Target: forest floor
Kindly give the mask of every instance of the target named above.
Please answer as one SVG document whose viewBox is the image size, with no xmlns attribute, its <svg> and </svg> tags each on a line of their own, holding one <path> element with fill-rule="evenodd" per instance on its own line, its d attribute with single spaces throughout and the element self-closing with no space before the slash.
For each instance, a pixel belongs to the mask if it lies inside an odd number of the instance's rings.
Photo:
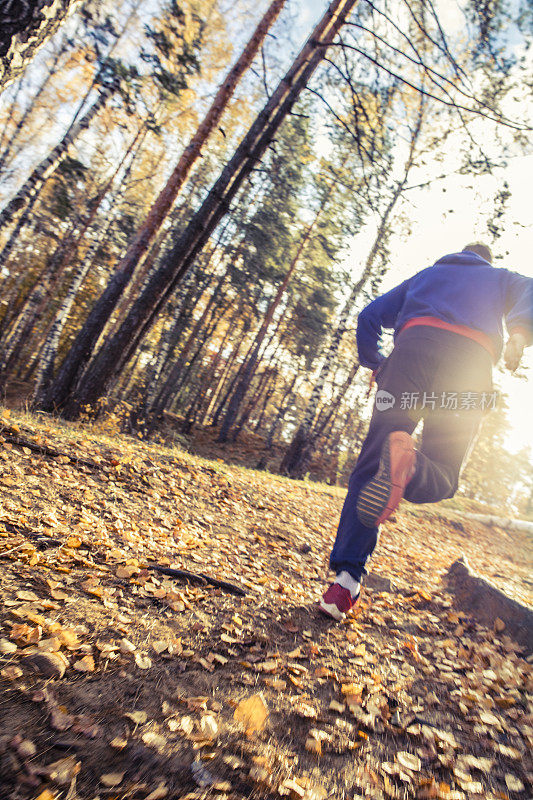
<svg viewBox="0 0 533 800">
<path fill-rule="evenodd" d="M 170 449 L 40 417 L 5 412 L 0 419 L 2 507 L 0 511 L 0 678 L 0 797 L 15 800 L 61 800 L 191 798 L 417 798 L 515 800 L 531 797 L 533 721 L 528 703 L 532 687 L 531 667 L 503 629 L 489 630 L 455 609 L 441 579 L 452 562 L 464 553 L 473 567 L 531 605 L 531 536 L 447 519 L 445 512 L 428 515 L 403 510 L 384 528 L 371 570 L 383 579 L 380 591 L 365 589 L 360 610 L 341 625 L 330 625 L 314 608 L 328 578 L 327 560 L 345 491 L 230 466 Z M 189 584 L 149 569 L 155 564 L 201 572 L 242 586 L 244 598 L 208 585 Z"/>
</svg>

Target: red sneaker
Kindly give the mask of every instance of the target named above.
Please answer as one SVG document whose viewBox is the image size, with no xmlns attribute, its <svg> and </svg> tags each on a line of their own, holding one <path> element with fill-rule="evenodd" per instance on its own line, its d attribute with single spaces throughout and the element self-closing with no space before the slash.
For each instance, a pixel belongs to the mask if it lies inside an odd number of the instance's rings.
<svg viewBox="0 0 533 800">
<path fill-rule="evenodd" d="M 387 436 L 384 443 L 377 473 L 362 489 L 359 495 L 357 503 L 357 514 L 362 523 L 368 527 L 374 527 L 384 522 L 396 509 L 402 500 L 406 485 L 414 474 L 416 459 L 416 452 L 413 438 L 405 431 L 395 431 Z"/>
<path fill-rule="evenodd" d="M 335 582 L 328 589 L 323 596 L 319 604 L 319 608 L 321 612 L 334 619 L 340 621 L 345 618 L 346 614 L 358 604 L 360 593 L 354 598 L 352 598 L 350 591 L 339 584 Z"/>
</svg>

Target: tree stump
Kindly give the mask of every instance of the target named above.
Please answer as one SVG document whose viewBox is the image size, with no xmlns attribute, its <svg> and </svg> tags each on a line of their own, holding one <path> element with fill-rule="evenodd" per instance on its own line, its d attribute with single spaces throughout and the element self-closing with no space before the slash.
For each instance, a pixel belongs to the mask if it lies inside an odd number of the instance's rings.
<svg viewBox="0 0 533 800">
<path fill-rule="evenodd" d="M 508 596 L 489 581 L 472 571 L 464 556 L 452 564 L 445 578 L 449 590 L 454 596 L 456 607 L 465 612 L 470 614 L 480 623 L 493 627 L 497 619 L 505 623 L 504 632 L 522 646 L 529 655 L 533 650 L 533 609 Z"/>
</svg>

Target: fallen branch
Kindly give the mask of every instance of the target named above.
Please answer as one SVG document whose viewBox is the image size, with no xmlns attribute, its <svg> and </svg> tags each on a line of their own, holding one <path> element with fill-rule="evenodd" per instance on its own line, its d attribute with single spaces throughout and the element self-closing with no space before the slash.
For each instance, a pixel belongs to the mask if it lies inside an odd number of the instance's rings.
<svg viewBox="0 0 533 800">
<path fill-rule="evenodd" d="M 171 577 L 186 579 L 203 585 L 208 584 L 239 596 L 246 596 L 246 592 L 241 587 L 226 581 L 216 579 L 201 573 L 194 573 L 187 570 L 163 567 L 159 565 L 148 565 L 148 569 L 153 570 Z"/>
<path fill-rule="evenodd" d="M 61 541 L 47 535 L 40 531 L 33 531 L 9 521 L 3 520 L 2 523 L 4 527 L 7 531 L 16 535 L 22 536 L 33 541 L 38 549 L 42 550 L 55 547 L 59 547 L 63 544 Z M 15 549 L 25 546 L 28 542 L 24 542 L 20 545 L 18 545 Z M 3 551 L 0 555 L 4 556 L 6 553 L 12 551 Z"/>
<path fill-rule="evenodd" d="M 53 458 L 63 457 L 79 465 L 85 466 L 92 469 L 101 470 L 102 466 L 91 460 L 80 458 L 70 454 L 58 451 L 44 444 L 39 444 L 12 433 L 4 429 L 0 431 L 0 440 L 7 442 L 21 448 L 25 447 L 34 452 Z"/>
<path fill-rule="evenodd" d="M 25 546 L 25 543 L 24 543 L 17 546 L 4 551 L 0 551 L 0 558 L 4 557 L 20 550 Z"/>
<path fill-rule="evenodd" d="M 489 526 L 513 530 L 524 531 L 529 533 L 533 533 L 533 522 L 529 521 L 510 518 L 499 517 L 491 515 L 477 514 L 465 512 L 461 512 L 461 516 L 472 520 L 481 522 Z"/>
</svg>

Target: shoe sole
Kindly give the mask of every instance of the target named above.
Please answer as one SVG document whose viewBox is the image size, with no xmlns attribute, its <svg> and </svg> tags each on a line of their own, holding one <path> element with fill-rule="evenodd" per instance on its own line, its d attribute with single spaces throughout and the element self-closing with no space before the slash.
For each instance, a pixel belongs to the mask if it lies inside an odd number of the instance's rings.
<svg viewBox="0 0 533 800">
<path fill-rule="evenodd" d="M 393 432 L 387 438 L 384 444 L 377 473 L 363 488 L 360 493 L 357 504 L 357 514 L 361 522 L 368 527 L 374 527 L 383 523 L 397 508 L 403 497 L 405 487 L 411 476 L 416 457 L 414 444 L 411 436 L 405 432 Z"/>
<path fill-rule="evenodd" d="M 337 604 L 330 604 L 320 601 L 319 605 L 319 609 L 321 613 L 337 621 L 342 621 L 346 617 L 346 613 L 340 611 L 336 605 Z"/>
<path fill-rule="evenodd" d="M 348 612 L 342 612 L 335 603 L 325 603 L 323 599 L 318 603 L 318 608 L 321 613 L 337 621 L 342 621 L 350 614 L 356 611 L 360 602 L 361 595 L 360 592 Z"/>
</svg>

